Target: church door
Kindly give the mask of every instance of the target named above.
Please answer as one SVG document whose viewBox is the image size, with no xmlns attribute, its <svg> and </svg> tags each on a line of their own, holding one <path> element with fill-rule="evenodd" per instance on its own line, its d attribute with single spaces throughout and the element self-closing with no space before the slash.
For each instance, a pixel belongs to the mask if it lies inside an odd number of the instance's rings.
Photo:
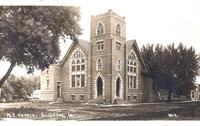
<svg viewBox="0 0 200 126">
<path fill-rule="evenodd" d="M 61 98 L 61 82 L 57 82 L 57 98 Z"/>
<path fill-rule="evenodd" d="M 61 91 L 59 90 L 61 90 L 60 86 L 61 85 L 57 86 L 57 97 L 60 98 L 61 96 Z"/>
<path fill-rule="evenodd" d="M 119 76 L 116 82 L 116 96 L 119 97 L 120 97 L 120 79 Z"/>
<path fill-rule="evenodd" d="M 103 82 L 101 77 L 98 77 L 97 82 L 97 97 L 100 96 L 102 96 L 103 92 Z"/>
</svg>

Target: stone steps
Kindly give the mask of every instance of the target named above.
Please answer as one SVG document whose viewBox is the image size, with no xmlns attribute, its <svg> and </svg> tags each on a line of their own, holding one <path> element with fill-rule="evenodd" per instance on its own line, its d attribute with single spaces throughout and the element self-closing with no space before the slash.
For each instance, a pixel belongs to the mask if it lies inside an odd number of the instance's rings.
<svg viewBox="0 0 200 126">
<path fill-rule="evenodd" d="M 115 99 L 113 104 L 128 104 L 129 102 L 123 99 L 117 98 Z"/>
</svg>

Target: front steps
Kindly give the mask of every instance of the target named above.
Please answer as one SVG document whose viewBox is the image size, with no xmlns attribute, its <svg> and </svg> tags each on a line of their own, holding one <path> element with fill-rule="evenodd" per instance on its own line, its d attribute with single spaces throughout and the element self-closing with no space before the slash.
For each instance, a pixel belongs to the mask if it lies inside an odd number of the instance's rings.
<svg viewBox="0 0 200 126">
<path fill-rule="evenodd" d="M 107 104 L 104 98 L 103 100 L 103 97 L 98 97 L 98 98 L 91 100 L 86 103 L 91 104 Z"/>
<path fill-rule="evenodd" d="M 128 104 L 129 102 L 123 99 L 119 98 L 115 98 L 113 104 Z"/>
<path fill-rule="evenodd" d="M 103 97 L 98 97 L 98 98 L 88 101 L 87 104 L 111 104 L 107 102 L 106 103 L 105 99 L 101 98 Z M 119 98 L 115 98 L 112 104 L 128 104 L 129 102 L 125 100 Z"/>
<path fill-rule="evenodd" d="M 63 99 L 61 98 L 57 98 L 56 104 L 57 103 L 63 103 Z"/>
</svg>

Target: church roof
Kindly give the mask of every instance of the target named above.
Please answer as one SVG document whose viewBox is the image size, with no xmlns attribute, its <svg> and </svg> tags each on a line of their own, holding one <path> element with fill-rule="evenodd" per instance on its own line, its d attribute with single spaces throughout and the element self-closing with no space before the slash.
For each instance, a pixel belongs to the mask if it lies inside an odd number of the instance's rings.
<svg viewBox="0 0 200 126">
<path fill-rule="evenodd" d="M 84 48 L 87 53 L 89 53 L 90 43 L 91 42 L 81 39 L 79 39 L 78 42 L 80 45 L 80 46 Z"/>
<path fill-rule="evenodd" d="M 72 43 L 68 50 L 63 58 L 60 63 L 63 64 L 63 63 L 66 59 L 69 54 L 69 53 L 73 47 L 74 45 L 79 44 L 84 50 L 87 54 L 89 54 L 90 42 L 82 39 L 78 39 L 78 42 L 72 42 Z"/>
<path fill-rule="evenodd" d="M 60 63 L 62 64 L 66 59 L 70 51 L 73 47 L 74 45 L 79 44 L 86 53 L 89 54 L 90 44 L 90 42 L 86 40 L 80 39 L 78 39 L 78 42 L 73 42 L 69 48 L 67 52 Z M 126 41 L 126 45 L 127 47 L 129 46 L 133 46 L 133 48 L 134 48 L 137 55 L 141 63 L 144 67 L 145 69 L 146 67 L 146 66 L 143 59 L 139 48 L 138 47 L 136 40 L 128 40 L 130 41 Z"/>
<path fill-rule="evenodd" d="M 128 47 L 129 46 L 133 46 L 137 55 L 138 55 L 139 60 L 140 60 L 142 65 L 146 68 L 146 66 L 143 59 L 139 48 L 137 44 L 136 40 L 129 40 L 127 41 L 126 42 L 126 46 Z"/>
</svg>

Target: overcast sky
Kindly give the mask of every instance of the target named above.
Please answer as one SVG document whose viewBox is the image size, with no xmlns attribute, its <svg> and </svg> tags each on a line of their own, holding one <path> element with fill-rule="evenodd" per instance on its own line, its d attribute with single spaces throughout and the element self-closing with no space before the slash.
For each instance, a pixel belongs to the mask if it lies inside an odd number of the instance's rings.
<svg viewBox="0 0 200 126">
<path fill-rule="evenodd" d="M 97 15 L 108 11 L 108 9 L 112 9 L 113 11 L 121 16 L 124 16 L 126 20 L 126 36 L 127 40 L 135 39 L 140 47 L 148 43 L 155 43 L 168 44 L 173 42 L 177 44 L 181 42 L 187 46 L 187 47 L 192 46 L 195 48 L 198 53 L 200 53 L 200 0 L 68 0 L 68 3 L 64 0 L 53 0 L 55 1 L 47 0 L 34 0 L 34 2 L 31 0 L 18 0 L 16 3 L 11 0 L 3 1 L 5 0 L 0 0 L 0 3 L 6 4 L 28 4 L 41 5 L 45 4 L 54 5 L 71 5 L 80 6 L 81 18 L 80 24 L 84 34 L 79 37 L 89 41 L 90 37 L 90 23 L 91 15 Z M 4 74 L 10 64 L 0 62 L 0 76 Z M 66 52 L 70 44 L 70 43 L 66 44 L 62 44 L 62 55 Z M 15 68 L 13 73 L 23 74 L 27 73 L 25 71 L 19 68 Z"/>
</svg>

